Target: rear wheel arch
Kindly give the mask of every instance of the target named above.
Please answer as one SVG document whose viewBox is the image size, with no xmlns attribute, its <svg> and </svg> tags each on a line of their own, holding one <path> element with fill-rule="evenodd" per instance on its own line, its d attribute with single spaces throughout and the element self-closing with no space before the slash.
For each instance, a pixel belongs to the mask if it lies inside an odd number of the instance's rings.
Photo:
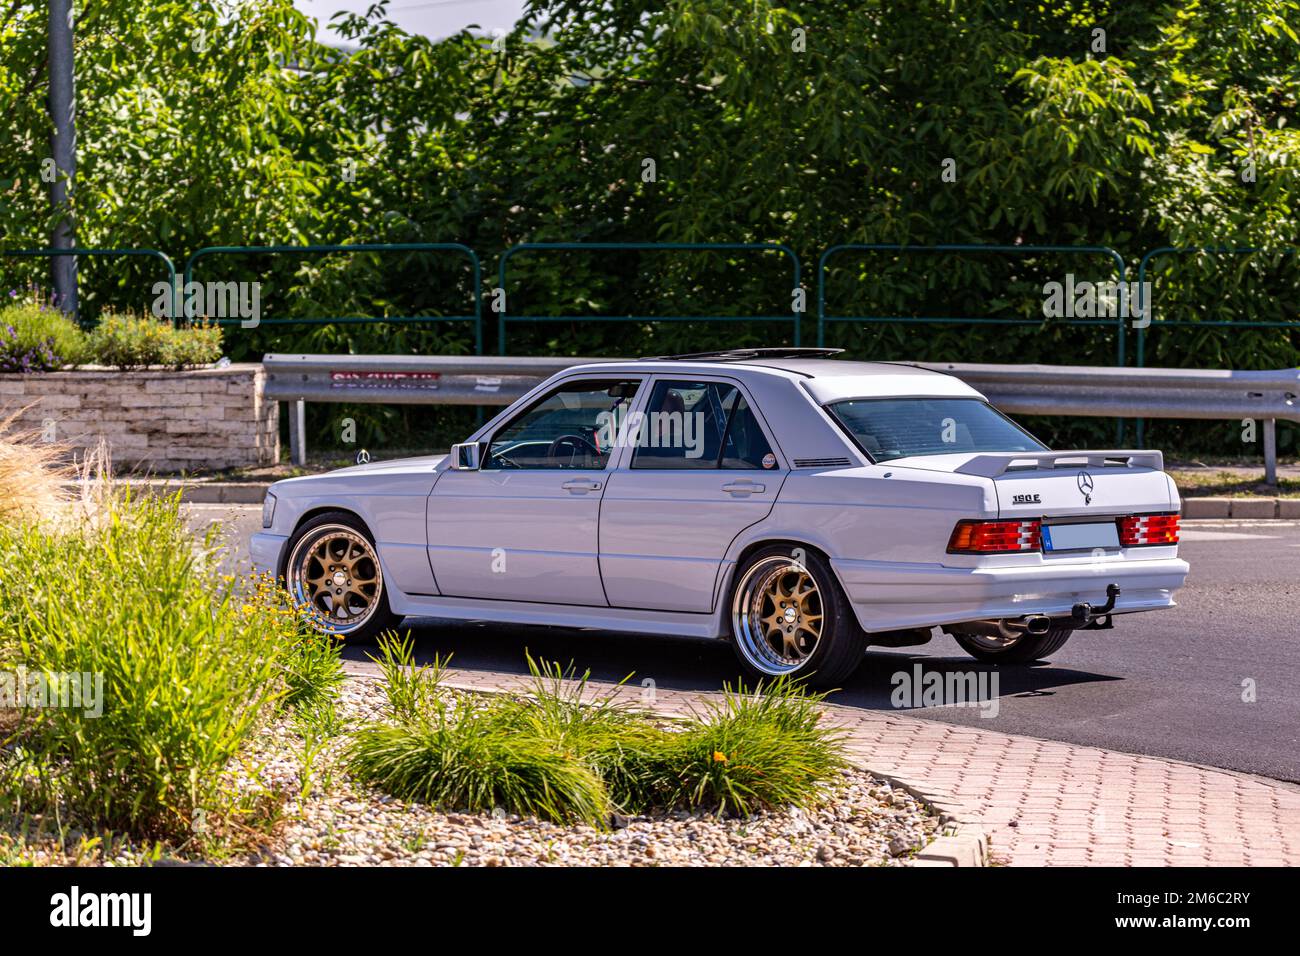
<svg viewBox="0 0 1300 956">
<path fill-rule="evenodd" d="M 825 560 L 830 561 L 829 556 L 824 549 L 809 543 L 790 538 L 778 537 L 771 538 L 761 538 L 746 544 L 734 561 L 735 566 L 743 565 L 748 558 L 761 549 L 769 547 L 788 547 L 792 553 L 797 549 L 816 554 Z"/>
<path fill-rule="evenodd" d="M 739 555 L 723 595 L 722 618 L 727 622 L 726 634 L 747 677 L 763 682 L 785 672 L 818 688 L 832 688 L 849 676 L 861 662 L 869 639 L 858 622 L 843 587 L 825 552 L 815 546 L 785 538 L 773 538 L 751 543 Z M 815 644 L 798 664 L 788 658 L 801 656 L 796 645 L 788 643 L 773 659 L 773 624 L 763 610 L 789 615 L 780 627 L 794 636 L 776 635 L 790 641 L 797 640 L 799 631 L 812 630 L 799 620 L 817 621 Z M 775 593 L 766 585 L 785 573 L 797 579 L 793 586 L 777 584 Z M 794 597 L 799 601 L 788 610 L 779 612 L 777 601 Z M 802 595 L 812 595 L 813 606 L 807 606 Z M 772 567 L 774 561 L 790 566 L 787 570 Z"/>
<path fill-rule="evenodd" d="M 762 549 L 776 546 L 788 548 L 793 555 L 795 549 L 801 549 L 805 552 L 815 554 L 830 564 L 832 559 L 826 549 L 817 545 L 788 536 L 775 535 L 768 537 L 760 537 L 745 543 L 734 557 L 729 557 L 720 574 L 716 587 L 715 606 L 723 611 L 724 623 L 729 612 L 729 604 L 736 581 L 737 570 L 743 566 L 753 554 Z"/>
</svg>

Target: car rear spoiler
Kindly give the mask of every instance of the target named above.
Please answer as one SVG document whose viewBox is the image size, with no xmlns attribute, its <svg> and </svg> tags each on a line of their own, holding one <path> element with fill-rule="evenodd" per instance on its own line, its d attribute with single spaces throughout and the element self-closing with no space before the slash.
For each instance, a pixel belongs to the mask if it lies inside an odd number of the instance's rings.
<svg viewBox="0 0 1300 956">
<path fill-rule="evenodd" d="M 1163 453 L 1159 451 L 1119 450 L 1100 450 L 1096 451 L 1026 452 L 980 453 L 955 469 L 956 473 L 995 478 L 1010 470 L 1137 468 L 1163 470 Z"/>
</svg>

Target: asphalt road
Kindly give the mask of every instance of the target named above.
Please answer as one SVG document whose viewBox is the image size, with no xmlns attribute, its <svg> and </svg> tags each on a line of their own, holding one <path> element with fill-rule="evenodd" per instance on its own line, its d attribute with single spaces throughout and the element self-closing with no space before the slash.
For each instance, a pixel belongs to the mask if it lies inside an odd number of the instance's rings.
<svg viewBox="0 0 1300 956">
<path fill-rule="evenodd" d="M 997 709 L 941 706 L 905 709 L 912 716 L 1005 732 L 1172 758 L 1300 783 L 1300 522 L 1186 522 L 1180 552 L 1192 568 L 1176 609 L 1120 618 L 1114 630 L 1078 632 L 1045 666 L 998 669 Z M 453 667 L 468 670 L 524 671 L 524 651 L 575 665 L 599 680 L 652 679 L 660 688 L 717 689 L 737 675 L 732 651 L 723 643 L 562 630 L 411 619 L 421 655 L 453 652 Z M 945 634 L 920 649 L 870 650 L 863 665 L 834 699 L 837 703 L 874 710 L 892 710 L 893 676 L 921 664 L 925 671 L 994 671 L 973 661 Z M 259 508 L 188 505 L 196 525 L 219 519 L 229 525 L 237 564 L 247 562 L 246 539 L 258 522 Z M 364 660 L 367 647 L 347 648 L 347 656 Z"/>
</svg>

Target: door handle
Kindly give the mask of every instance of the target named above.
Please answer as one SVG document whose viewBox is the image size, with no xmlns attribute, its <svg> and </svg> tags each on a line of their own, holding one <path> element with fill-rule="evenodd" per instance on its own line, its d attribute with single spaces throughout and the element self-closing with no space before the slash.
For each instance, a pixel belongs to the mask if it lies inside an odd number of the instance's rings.
<svg viewBox="0 0 1300 956">
<path fill-rule="evenodd" d="M 758 485 L 749 479 L 740 479 L 722 486 L 723 491 L 735 496 L 747 495 L 757 493 L 763 493 L 765 490 L 765 485 L 760 483 Z"/>
<path fill-rule="evenodd" d="M 573 479 L 563 483 L 561 487 L 573 493 L 583 493 L 600 490 L 602 486 L 601 482 L 588 479 Z"/>
</svg>

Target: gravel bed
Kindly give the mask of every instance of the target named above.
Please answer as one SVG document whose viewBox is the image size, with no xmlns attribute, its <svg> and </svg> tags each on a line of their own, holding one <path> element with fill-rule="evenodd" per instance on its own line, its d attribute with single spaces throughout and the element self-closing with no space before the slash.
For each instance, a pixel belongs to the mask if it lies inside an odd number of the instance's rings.
<svg viewBox="0 0 1300 956">
<path fill-rule="evenodd" d="M 907 865 L 913 852 L 932 840 L 938 821 L 913 796 L 863 771 L 847 771 L 823 805 L 807 810 L 796 808 L 738 819 L 718 819 L 710 814 L 681 812 L 651 817 L 614 817 L 612 829 L 602 831 L 585 825 L 564 826 L 511 814 L 443 813 L 422 805 L 404 802 L 353 783 L 333 762 L 342 741 L 336 741 L 314 756 L 311 787 L 305 798 L 292 797 L 284 808 L 285 820 L 270 847 L 236 861 L 256 865 L 554 866 Z M 301 792 L 303 741 L 286 722 L 269 729 L 262 783 Z M 342 716 L 354 720 L 381 720 L 382 688 L 375 682 L 351 680 L 345 687 L 339 707 Z"/>
<path fill-rule="evenodd" d="M 613 817 L 611 829 L 599 830 L 585 825 L 565 826 L 505 813 L 444 813 L 419 804 L 402 801 L 352 782 L 337 760 L 346 739 L 342 735 L 312 746 L 301 736 L 292 717 L 267 726 L 232 774 L 240 791 L 270 791 L 283 796 L 279 822 L 257 849 L 210 861 L 222 865 L 287 866 L 815 866 L 909 865 L 912 854 L 933 839 L 939 820 L 911 795 L 864 771 L 846 771 L 819 807 L 759 813 L 745 819 L 681 812 L 650 817 Z M 173 865 L 200 862 L 170 848 L 118 842 L 106 846 L 74 833 L 62 841 L 29 830 L 24 836 L 0 825 L 0 865 Z M 383 720 L 384 693 L 377 681 L 348 680 L 337 706 L 346 725 Z M 470 706 L 483 698 L 444 690 Z"/>
</svg>

